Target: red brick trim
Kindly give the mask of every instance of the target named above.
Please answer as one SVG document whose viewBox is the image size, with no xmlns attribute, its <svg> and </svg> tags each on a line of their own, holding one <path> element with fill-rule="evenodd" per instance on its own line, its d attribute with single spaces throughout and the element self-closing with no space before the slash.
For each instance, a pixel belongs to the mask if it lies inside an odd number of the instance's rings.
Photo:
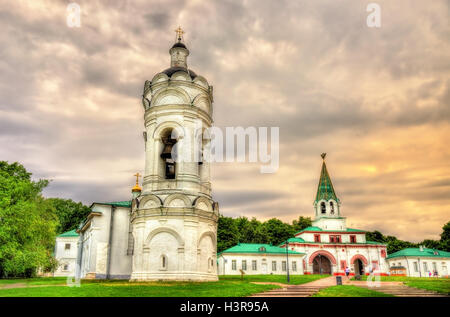
<svg viewBox="0 0 450 317">
<path fill-rule="evenodd" d="M 362 255 L 358 254 L 356 255 L 354 255 L 350 261 L 351 265 L 352 264 L 354 263 L 356 259 L 360 259 L 366 266 L 368 263 L 367 259 Z"/>
<path fill-rule="evenodd" d="M 304 233 L 313 233 L 318 234 L 316 233 L 325 234 L 353 234 L 364 234 L 367 232 L 351 232 L 335 231 L 337 232 L 331 231 L 303 231 L 301 232 L 296 234 L 293 236 L 298 236 Z"/>
<path fill-rule="evenodd" d="M 329 252 L 325 250 L 318 250 L 313 253 L 310 255 L 308 263 L 311 264 L 312 264 L 315 257 L 320 254 L 321 255 L 326 256 L 332 263 L 332 264 L 336 265 L 336 260 L 334 256 Z"/>
</svg>

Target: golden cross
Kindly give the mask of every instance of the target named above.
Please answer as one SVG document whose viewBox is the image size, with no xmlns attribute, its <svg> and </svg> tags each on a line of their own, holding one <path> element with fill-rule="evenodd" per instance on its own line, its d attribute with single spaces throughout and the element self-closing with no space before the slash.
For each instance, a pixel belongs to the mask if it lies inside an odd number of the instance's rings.
<svg viewBox="0 0 450 317">
<path fill-rule="evenodd" d="M 181 41 L 182 37 L 185 32 L 182 30 L 180 26 L 174 31 L 176 32 L 178 41 Z"/>
<path fill-rule="evenodd" d="M 139 177 L 143 176 L 142 175 L 138 173 L 137 173 L 132 176 L 136 176 L 136 185 L 138 185 L 139 179 Z"/>
</svg>

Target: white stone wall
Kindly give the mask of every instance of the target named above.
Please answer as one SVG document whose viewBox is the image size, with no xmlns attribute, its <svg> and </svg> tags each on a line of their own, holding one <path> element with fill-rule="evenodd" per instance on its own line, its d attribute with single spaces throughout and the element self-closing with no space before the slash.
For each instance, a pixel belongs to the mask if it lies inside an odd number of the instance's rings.
<svg viewBox="0 0 450 317">
<path fill-rule="evenodd" d="M 391 258 L 387 260 L 389 267 L 398 266 L 402 266 L 406 268 L 406 272 L 407 276 L 416 277 L 429 277 L 430 271 L 432 276 L 435 269 L 437 270 L 439 277 L 449 277 L 450 262 L 450 258 L 410 257 L 397 257 L 395 258 Z"/>
<path fill-rule="evenodd" d="M 313 221 L 312 225 L 320 228 L 323 230 L 329 230 L 329 231 L 333 230 L 340 231 L 344 231 L 345 233 L 346 227 L 346 219 L 342 217 L 337 217 L 336 215 L 336 218 L 328 217 L 330 218 L 320 218 Z"/>
<path fill-rule="evenodd" d="M 57 237 L 55 247 L 55 257 L 58 262 L 58 266 L 54 273 L 54 276 L 75 276 L 76 266 L 76 262 L 78 251 L 78 237 Z M 70 244 L 70 249 L 66 249 L 66 244 Z"/>
<path fill-rule="evenodd" d="M 283 268 L 283 262 L 287 262 L 286 254 L 256 254 L 250 253 L 246 254 L 234 253 L 222 253 L 218 259 L 218 275 L 240 275 L 240 269 L 242 269 L 243 261 L 246 261 L 247 269 L 244 271 L 246 275 L 254 275 L 267 274 L 282 275 L 287 273 Z M 289 254 L 289 275 L 303 275 L 303 270 L 302 260 L 305 255 L 297 255 Z M 276 270 L 273 271 L 272 262 L 276 261 Z M 253 269 L 252 265 L 252 261 L 256 261 L 256 270 Z M 233 269 L 233 261 L 236 261 L 236 270 Z"/>
<path fill-rule="evenodd" d="M 139 216 L 133 223 L 133 235 L 135 239 L 135 246 L 133 258 L 132 280 L 217 280 L 217 257 L 216 253 L 217 237 L 217 229 L 216 218 L 208 219 L 202 219 L 192 214 L 181 217 L 176 215 L 145 217 L 145 211 L 143 216 Z"/>
<path fill-rule="evenodd" d="M 112 206 L 99 204 L 94 204 L 92 208 L 93 212 L 98 212 L 102 215 L 93 216 L 88 225 L 83 231 L 82 244 L 83 251 L 81 257 L 81 278 L 89 277 L 102 278 L 106 278 L 108 263 L 108 254 L 111 214 Z M 129 223 L 129 218 L 130 208 L 116 207 L 114 212 L 111 251 L 111 257 L 109 275 L 110 278 L 129 278 L 131 274 L 131 255 L 127 255 Z"/>
</svg>

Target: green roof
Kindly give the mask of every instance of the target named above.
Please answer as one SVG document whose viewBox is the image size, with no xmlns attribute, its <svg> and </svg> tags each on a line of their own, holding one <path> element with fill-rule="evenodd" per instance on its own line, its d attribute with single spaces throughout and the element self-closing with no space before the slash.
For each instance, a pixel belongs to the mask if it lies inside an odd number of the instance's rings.
<svg viewBox="0 0 450 317">
<path fill-rule="evenodd" d="M 60 237 L 78 237 L 79 235 L 80 234 L 76 233 L 76 230 L 73 230 L 66 232 L 59 235 L 57 236 Z"/>
<path fill-rule="evenodd" d="M 219 254 L 228 253 L 246 253 L 269 254 L 286 254 L 286 250 L 277 246 L 275 246 L 268 244 L 257 244 L 243 243 L 239 243 L 239 244 L 223 251 Z M 289 255 L 290 254 L 303 254 L 305 253 L 295 252 L 297 251 L 288 250 Z"/>
<path fill-rule="evenodd" d="M 317 244 L 333 244 L 333 245 L 337 244 L 346 245 L 350 244 L 355 245 L 353 244 L 361 245 L 365 245 L 369 244 L 374 245 L 387 245 L 385 244 L 380 242 L 370 241 L 362 242 L 364 243 L 358 242 L 354 243 L 348 242 L 319 242 L 305 241 L 304 239 L 300 238 L 292 238 L 288 239 L 289 244 L 290 243 L 305 243 L 312 244 L 310 243 Z M 280 247 L 285 244 L 283 243 L 282 243 L 278 246 Z"/>
<path fill-rule="evenodd" d="M 308 231 L 327 232 L 366 232 L 366 231 L 358 229 L 350 228 L 345 229 L 347 230 L 324 230 L 319 227 L 315 226 L 309 226 L 294 234 L 296 235 L 303 232 Z"/>
<path fill-rule="evenodd" d="M 109 205 L 119 207 L 126 207 L 130 208 L 131 206 L 131 201 L 119 201 L 117 202 L 97 202 L 97 204 Z"/>
<path fill-rule="evenodd" d="M 323 199 L 327 201 L 331 199 L 335 200 L 336 202 L 340 202 L 336 195 L 328 172 L 326 166 L 325 161 L 323 161 L 320 178 L 316 195 L 315 202 L 317 202 Z M 322 156 L 324 160 L 324 153 Z"/>
<path fill-rule="evenodd" d="M 401 250 L 392 254 L 388 255 L 387 259 L 398 257 L 403 257 L 407 256 L 416 257 L 430 257 L 441 258 L 443 257 L 450 258 L 450 252 L 435 249 L 423 248 L 423 251 L 420 250 L 420 248 L 407 248 L 402 250 Z"/>
<path fill-rule="evenodd" d="M 290 238 L 286 241 L 291 242 L 304 243 L 305 241 L 305 240 L 301 238 L 296 238 L 295 236 L 294 238 Z"/>
</svg>

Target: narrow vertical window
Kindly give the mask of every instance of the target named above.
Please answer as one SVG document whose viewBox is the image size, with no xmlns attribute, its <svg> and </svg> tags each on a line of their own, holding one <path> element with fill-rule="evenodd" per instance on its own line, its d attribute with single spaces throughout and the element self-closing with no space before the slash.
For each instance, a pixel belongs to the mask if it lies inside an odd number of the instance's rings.
<svg viewBox="0 0 450 317">
<path fill-rule="evenodd" d="M 272 261 L 272 271 L 276 271 L 277 269 L 276 261 Z"/>
<path fill-rule="evenodd" d="M 257 262 L 258 261 L 254 260 L 252 262 L 252 270 L 256 271 L 257 269 Z"/>
<path fill-rule="evenodd" d="M 297 262 L 293 261 L 292 264 L 292 269 L 294 272 L 297 271 Z"/>
<path fill-rule="evenodd" d="M 287 268 L 286 262 L 287 261 L 282 261 L 282 271 L 286 271 L 286 266 Z"/>
<path fill-rule="evenodd" d="M 232 270 L 236 270 L 237 269 L 236 260 L 232 260 Z"/>
<path fill-rule="evenodd" d="M 321 205 L 321 213 L 324 214 L 326 213 L 326 209 L 325 202 L 322 202 Z"/>
<path fill-rule="evenodd" d="M 332 202 L 330 202 L 330 214 L 334 214 L 334 203 Z"/>
<path fill-rule="evenodd" d="M 167 270 L 168 260 L 167 261 L 167 256 L 165 255 L 161 255 L 161 268 L 159 269 L 163 270 Z"/>
<path fill-rule="evenodd" d="M 243 271 L 247 270 L 247 264 L 246 260 L 242 260 L 242 270 L 245 270 Z"/>
</svg>

